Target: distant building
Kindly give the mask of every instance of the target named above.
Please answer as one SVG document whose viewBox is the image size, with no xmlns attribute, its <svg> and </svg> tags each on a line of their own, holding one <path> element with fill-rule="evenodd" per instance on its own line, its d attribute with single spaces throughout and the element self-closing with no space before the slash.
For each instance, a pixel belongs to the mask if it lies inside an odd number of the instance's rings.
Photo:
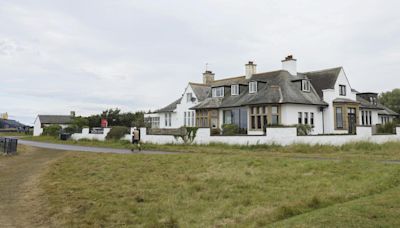
<svg viewBox="0 0 400 228">
<path fill-rule="evenodd" d="M 67 127 L 71 124 L 73 120 L 73 116 L 71 115 L 38 115 L 35 120 L 34 124 L 34 128 L 33 135 L 36 136 L 40 136 L 43 132 L 43 128 L 52 125 L 60 125 L 63 129 Z"/>
</svg>

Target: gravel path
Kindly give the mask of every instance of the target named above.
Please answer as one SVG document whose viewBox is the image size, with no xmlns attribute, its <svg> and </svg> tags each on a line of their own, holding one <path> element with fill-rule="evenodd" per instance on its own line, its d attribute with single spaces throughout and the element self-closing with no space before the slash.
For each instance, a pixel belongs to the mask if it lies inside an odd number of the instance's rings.
<svg viewBox="0 0 400 228">
<path fill-rule="evenodd" d="M 112 148 L 96 147 L 82 146 L 63 144 L 58 144 L 42 142 L 30 141 L 19 139 L 18 142 L 19 144 L 36 147 L 50 149 L 58 150 L 77 151 L 89 152 L 104 153 L 130 154 L 136 153 L 137 154 L 176 154 L 176 152 L 154 151 L 140 151 L 135 150 L 135 152 L 130 151 L 132 150 L 126 149 L 118 149 Z"/>
</svg>

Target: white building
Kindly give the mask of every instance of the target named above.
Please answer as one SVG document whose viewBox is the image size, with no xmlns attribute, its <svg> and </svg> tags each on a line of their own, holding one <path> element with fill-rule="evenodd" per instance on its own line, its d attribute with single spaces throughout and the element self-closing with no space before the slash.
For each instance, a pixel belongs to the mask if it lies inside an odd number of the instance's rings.
<svg viewBox="0 0 400 228">
<path fill-rule="evenodd" d="M 299 124 L 304 124 L 312 126 L 312 134 L 355 133 L 357 125 L 371 126 L 392 121 L 398 114 L 378 103 L 377 93 L 360 93 L 352 88 L 345 72 L 342 67 L 310 72 L 297 72 L 297 60 L 288 55 L 282 62 L 282 70 L 258 73 L 255 65 L 252 61 L 245 65 L 244 76 L 214 80 L 215 75 L 210 71 L 206 71 L 203 75 L 203 84 L 189 83 L 182 97 L 173 103 L 151 114 L 146 114 L 146 118 L 151 121 L 153 128 L 178 128 L 182 126 L 194 126 L 204 128 L 211 128 L 215 132 L 220 132 L 224 124 L 232 124 L 237 125 L 241 134 L 256 135 L 263 135 L 267 126 L 276 125 L 283 125 L 287 126 Z"/>
<path fill-rule="evenodd" d="M 43 128 L 44 128 L 51 125 L 60 125 L 62 129 L 63 129 L 69 126 L 72 122 L 72 115 L 38 115 L 35 120 L 34 125 L 33 137 L 34 136 L 40 136 L 43 132 Z"/>
</svg>

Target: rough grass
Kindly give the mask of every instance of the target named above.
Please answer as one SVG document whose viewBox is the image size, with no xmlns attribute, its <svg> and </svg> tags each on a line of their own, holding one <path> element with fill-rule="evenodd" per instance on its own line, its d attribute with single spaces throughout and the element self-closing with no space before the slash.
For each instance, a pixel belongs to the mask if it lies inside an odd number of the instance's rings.
<svg viewBox="0 0 400 228">
<path fill-rule="evenodd" d="M 358 202 L 362 204 L 350 204 L 344 211 L 358 215 L 353 207 L 363 209 L 362 203 L 369 204 L 363 197 L 373 197 L 386 192 L 394 191 L 400 183 L 400 166 L 371 161 L 343 161 L 299 160 L 284 158 L 272 158 L 266 154 L 239 153 L 230 155 L 210 154 L 148 155 L 125 155 L 72 153 L 53 165 L 50 170 L 42 180 L 41 185 L 49 201 L 49 207 L 42 213 L 53 218 L 56 226 L 81 227 L 119 227 L 123 226 L 164 227 L 223 227 L 227 226 L 252 227 L 261 227 L 280 222 L 299 225 L 334 226 L 341 224 L 348 226 L 360 226 L 369 219 L 359 216 L 356 223 L 346 223 L 352 215 L 347 215 L 342 219 L 339 215 L 343 213 L 342 206 L 352 202 Z M 393 210 L 385 216 L 392 218 L 395 214 Z M 352 145 L 351 150 L 357 150 L 359 145 Z M 386 206 L 370 205 L 371 209 Z M 330 217 L 330 213 L 337 209 L 335 216 Z"/>
</svg>

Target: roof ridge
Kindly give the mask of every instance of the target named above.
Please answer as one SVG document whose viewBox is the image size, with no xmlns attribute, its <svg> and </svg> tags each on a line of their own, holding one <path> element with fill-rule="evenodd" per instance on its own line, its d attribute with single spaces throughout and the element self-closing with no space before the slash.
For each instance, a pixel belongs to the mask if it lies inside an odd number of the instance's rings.
<svg viewBox="0 0 400 228">
<path fill-rule="evenodd" d="M 204 86 L 208 87 L 209 85 L 204 84 L 200 83 L 189 82 L 190 85 L 193 85 Z"/>
<path fill-rule="evenodd" d="M 315 73 L 327 71 L 339 69 L 340 69 L 344 68 L 341 66 L 337 66 L 339 67 L 334 67 L 325 69 L 312 71 L 304 72 L 298 72 L 304 74 L 311 73 Z"/>
<path fill-rule="evenodd" d="M 236 79 L 240 78 L 244 78 L 246 76 L 242 75 L 244 76 L 238 76 L 227 78 L 226 78 L 215 80 L 212 82 L 217 82 L 227 80 Z"/>
</svg>

